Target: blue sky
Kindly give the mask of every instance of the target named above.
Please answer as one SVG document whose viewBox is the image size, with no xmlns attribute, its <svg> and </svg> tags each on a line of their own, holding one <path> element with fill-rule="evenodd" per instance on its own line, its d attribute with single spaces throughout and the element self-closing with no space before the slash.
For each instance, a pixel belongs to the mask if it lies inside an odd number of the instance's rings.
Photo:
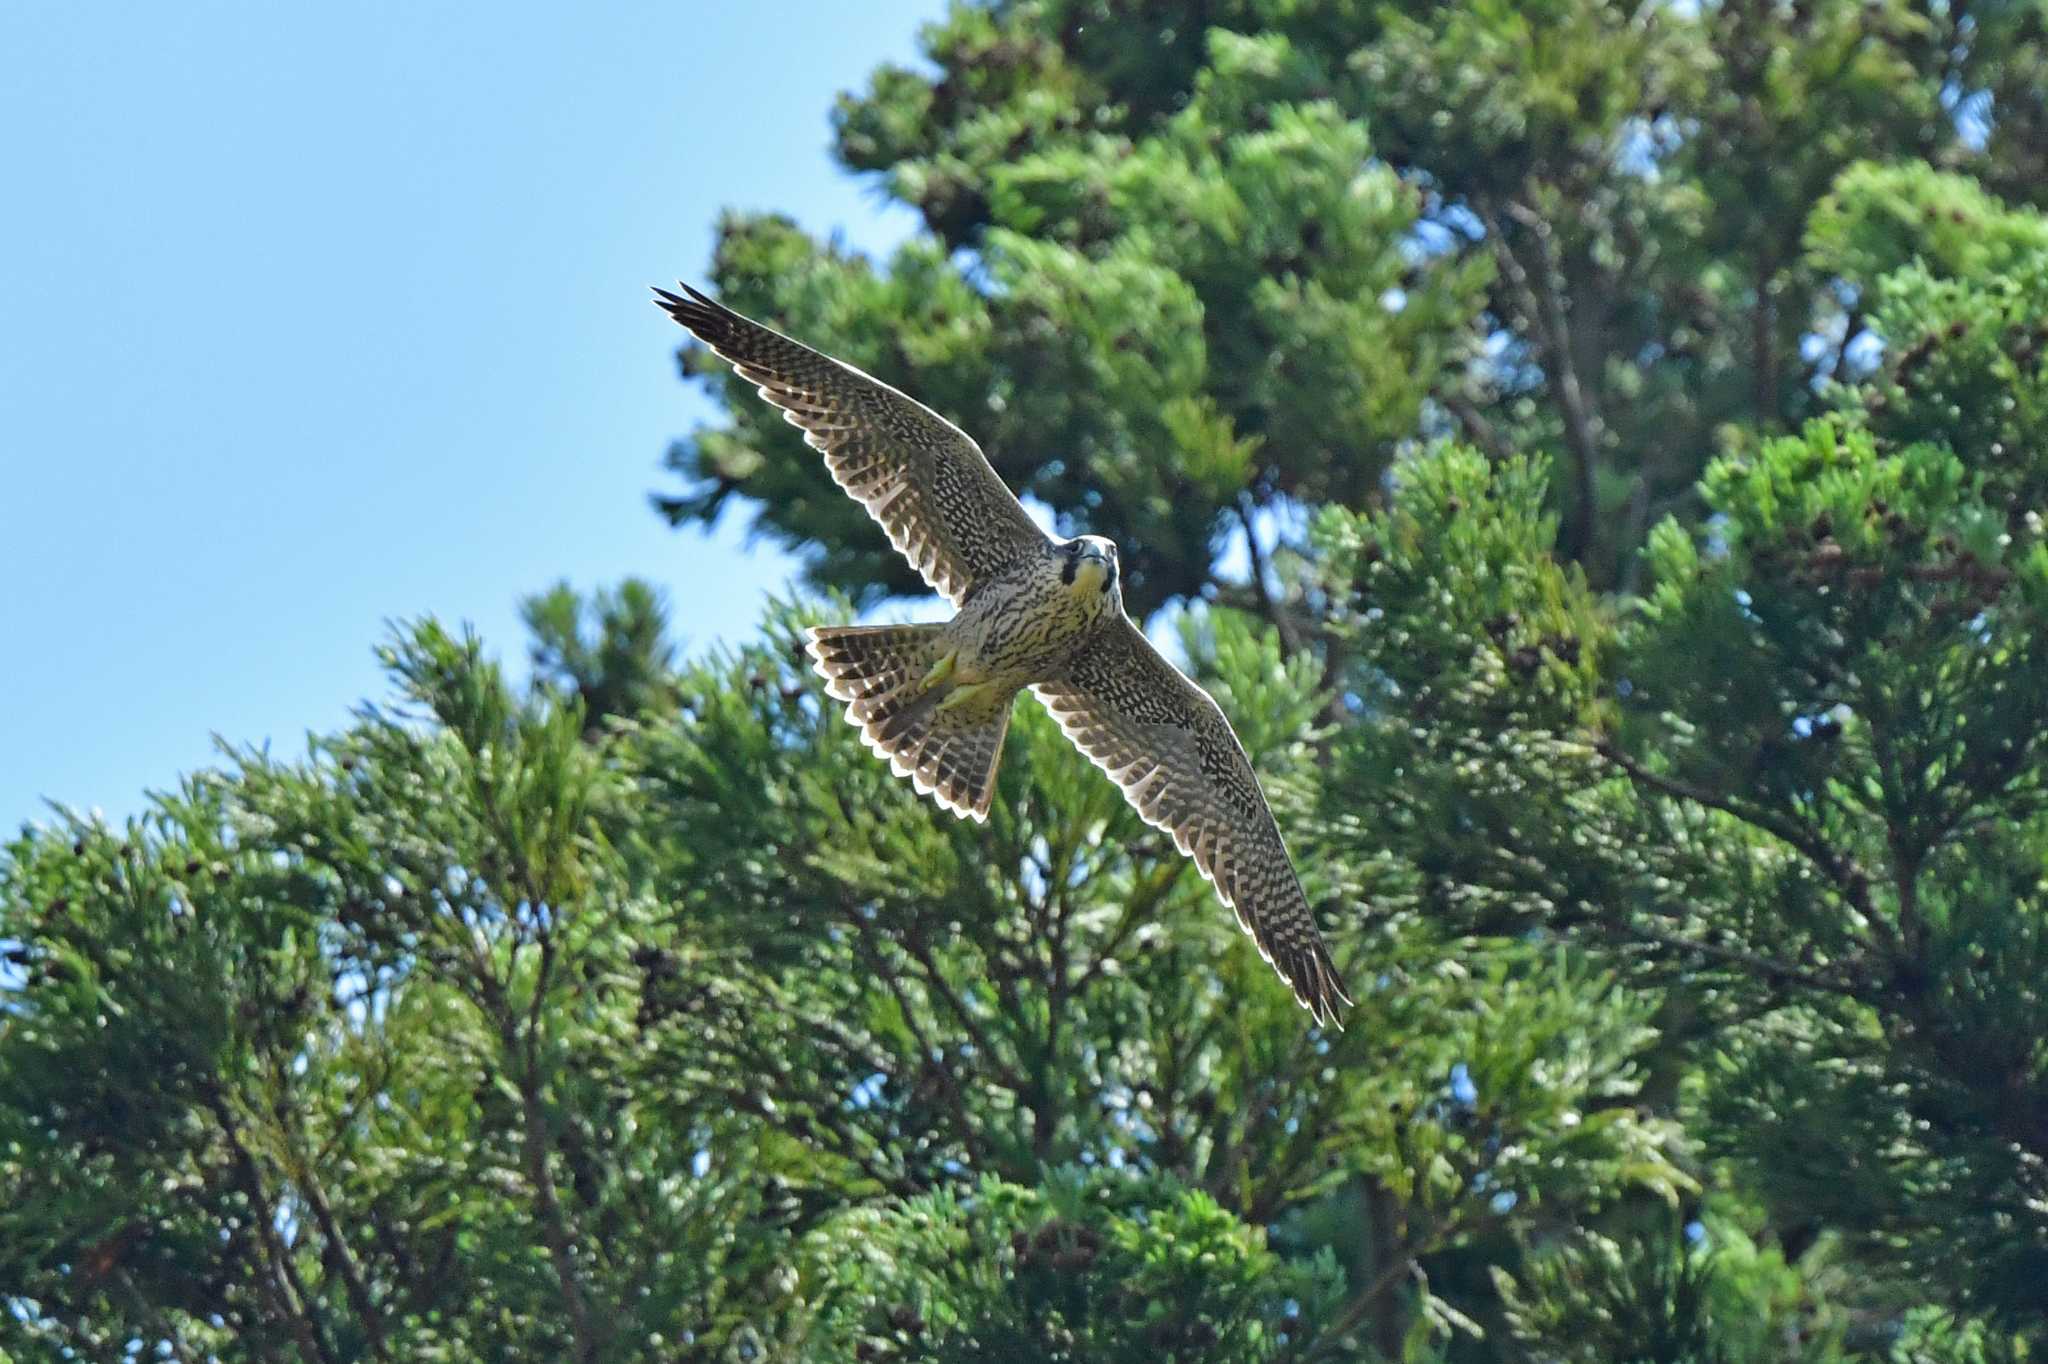
<svg viewBox="0 0 2048 1364">
<path fill-rule="evenodd" d="M 670 531 L 646 505 L 666 443 L 714 410 L 675 376 L 676 328 L 646 302 L 648 284 L 703 277 L 720 208 L 778 209 L 872 251 L 900 241 L 916 223 L 829 161 L 829 105 L 881 60 L 914 61 L 916 26 L 942 12 L 942 0 L 715 5 L 698 0 L 603 5 L 124 5 L 18 0 L 0 9 L 0 153 L 10 208 L 0 219 L 0 569 L 8 643 L 0 670 L 0 833 L 45 813 L 43 796 L 120 816 L 212 756 L 211 734 L 294 752 L 384 687 L 370 654 L 388 619 L 428 613 L 473 622 L 508 661 L 522 654 L 516 599 L 561 577 L 587 587 L 639 573 L 667 587 L 686 643 L 742 636 L 792 565 L 728 524 L 712 537 Z"/>
</svg>

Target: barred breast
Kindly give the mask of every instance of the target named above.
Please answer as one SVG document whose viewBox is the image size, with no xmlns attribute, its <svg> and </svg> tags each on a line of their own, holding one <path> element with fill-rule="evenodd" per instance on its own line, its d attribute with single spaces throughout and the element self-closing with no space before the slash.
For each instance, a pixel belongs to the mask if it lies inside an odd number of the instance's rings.
<svg viewBox="0 0 2048 1364">
<path fill-rule="evenodd" d="M 1021 686 L 1053 676 L 1077 654 L 1106 618 L 1101 595 L 1076 592 L 1061 576 L 1062 560 L 1049 554 L 1029 558 L 981 584 L 964 603 L 952 626 L 963 652 L 963 665 L 990 679 Z"/>
</svg>

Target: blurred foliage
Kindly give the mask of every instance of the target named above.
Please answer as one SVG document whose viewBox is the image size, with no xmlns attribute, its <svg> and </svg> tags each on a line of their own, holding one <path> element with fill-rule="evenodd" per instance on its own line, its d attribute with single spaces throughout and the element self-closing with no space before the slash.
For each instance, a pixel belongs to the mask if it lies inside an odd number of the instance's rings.
<svg viewBox="0 0 2048 1364">
<path fill-rule="evenodd" d="M 782 220 L 730 219 L 715 271 L 723 292 L 956 416 L 1063 524 L 1122 537 L 1137 602 L 1229 713 L 1260 770 L 1357 1001 L 1341 1033 L 1311 1026 L 1197 876 L 1029 702 L 1020 706 L 987 825 L 953 821 L 875 763 L 818 688 L 799 636 L 912 583 L 790 430 L 729 378 L 730 420 L 678 446 L 684 520 L 743 498 L 769 533 L 808 548 L 820 596 L 773 606 L 753 641 L 683 657 L 649 584 L 532 597 L 524 679 L 431 620 L 398 627 L 382 651 L 393 693 L 293 760 L 237 749 L 123 826 L 60 809 L 0 850 L 0 1357 L 102 1360 L 1875 1361 L 2016 1364 L 2048 1349 L 2048 643 L 2048 221 L 2041 217 L 2043 29 L 2038 5 L 1056 3 L 961 6 L 925 34 L 929 68 L 882 71 L 836 114 L 842 157 L 921 211 L 929 230 L 883 267 L 821 247 Z"/>
<path fill-rule="evenodd" d="M 1310 1260 L 1285 1260 L 1266 1247 L 1265 1237 L 1203 1195 L 1167 1179 L 1055 1170 L 1035 1189 L 987 1178 L 960 1195 L 942 1192 L 920 1196 L 894 1208 L 850 1211 L 821 1228 L 801 1254 L 817 1267 L 818 1291 L 802 1310 L 811 1359 L 1057 1360 L 1146 1362 L 1164 1358 L 1266 1360 L 1298 1355 L 1308 1321 L 1327 1315 L 1342 1281 L 1330 1252 Z"/>
<path fill-rule="evenodd" d="M 847 253 L 770 214 L 723 220 L 712 274 L 723 297 L 917 395 L 975 435 L 1007 482 L 1050 506 L 1065 529 L 1106 533 L 1126 545 L 1127 595 L 1145 613 L 1176 598 L 1250 602 L 1225 553 L 1243 535 L 1276 537 L 1252 512 L 1332 501 L 1354 505 L 1414 443 L 1453 434 L 1491 455 L 1555 453 L 1561 551 L 1599 587 L 1637 588 L 1643 534 L 1667 513 L 1696 518 L 1695 479 L 1731 442 L 1798 429 L 1868 321 L 1864 298 L 1906 237 L 1969 239 L 1967 270 L 1993 268 L 2010 244 L 1993 240 L 1999 200 L 2038 200 L 2048 179 L 2048 17 L 2036 0 L 1964 4 L 1877 0 L 1668 4 L 1629 0 L 1359 4 L 1336 0 L 1001 0 L 959 4 L 922 34 L 926 65 L 884 68 L 835 110 L 839 160 L 921 215 L 927 230 L 883 263 Z M 872 599 L 918 590 L 915 579 L 777 418 L 720 378 L 731 414 L 670 449 L 681 488 L 656 500 L 678 522 L 707 522 L 738 498 L 757 531 L 805 556 L 815 582 Z M 1840 239 L 1844 211 L 1866 222 L 1857 242 Z M 709 361 L 688 350 L 686 373 L 709 376 Z"/>
</svg>

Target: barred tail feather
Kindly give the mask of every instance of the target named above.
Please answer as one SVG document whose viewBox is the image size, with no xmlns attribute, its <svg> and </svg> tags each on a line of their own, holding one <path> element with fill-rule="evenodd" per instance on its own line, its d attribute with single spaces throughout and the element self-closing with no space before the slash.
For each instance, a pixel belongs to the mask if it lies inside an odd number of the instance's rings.
<svg viewBox="0 0 2048 1364">
<path fill-rule="evenodd" d="M 910 778 L 915 788 L 958 816 L 986 820 L 1015 693 L 975 690 L 963 697 L 950 679 L 927 685 L 925 680 L 942 655 L 941 625 L 868 627 L 813 627 L 807 647 L 830 695 L 846 703 L 846 718 L 860 729 L 864 744 L 888 760 L 896 775 Z"/>
<path fill-rule="evenodd" d="M 895 626 L 812 627 L 806 646 L 830 696 L 848 703 L 850 717 L 859 723 L 892 698 L 907 699 L 940 656 L 943 626 L 914 624 Z M 851 707 L 860 706 L 862 714 L 852 716 Z"/>
</svg>

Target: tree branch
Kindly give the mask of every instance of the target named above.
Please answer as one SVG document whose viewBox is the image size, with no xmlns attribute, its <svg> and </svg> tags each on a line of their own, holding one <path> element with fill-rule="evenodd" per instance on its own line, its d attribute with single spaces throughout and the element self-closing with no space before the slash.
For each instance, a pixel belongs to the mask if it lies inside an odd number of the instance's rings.
<svg viewBox="0 0 2048 1364">
<path fill-rule="evenodd" d="M 1559 551 L 1567 557 L 1584 561 L 1594 548 L 1598 511 L 1598 477 L 1605 424 L 1588 400 L 1577 371 L 1560 278 L 1551 253 L 1550 225 L 1534 212 L 1520 205 L 1509 205 L 1509 213 L 1535 237 L 1534 270 L 1527 268 L 1509 243 L 1503 224 L 1489 204 L 1475 204 L 1503 273 L 1516 295 L 1525 320 L 1543 347 L 1545 376 L 1564 421 L 1566 442 L 1573 457 L 1574 513 Z"/>
<path fill-rule="evenodd" d="M 926 946 L 912 935 L 905 934 L 904 946 L 923 968 L 927 986 L 947 1004 L 988 1066 L 994 1071 L 997 1081 L 1020 1096 L 1031 1088 L 993 1047 L 974 1016 L 943 976 Z"/>
<path fill-rule="evenodd" d="M 1513 453 L 1494 426 L 1465 394 L 1449 391 L 1438 398 L 1444 406 L 1458 421 L 1467 438 L 1495 463 L 1505 462 Z"/>
<path fill-rule="evenodd" d="M 1651 771 L 1611 742 L 1603 739 L 1595 744 L 1595 751 L 1635 781 L 1661 794 L 1719 810 L 1785 842 L 1823 872 L 1874 930 L 1889 939 L 1890 927 L 1870 902 L 1868 875 L 1850 858 L 1827 846 L 1811 833 L 1789 819 L 1741 803 L 1678 778 Z"/>
<path fill-rule="evenodd" d="M 522 1073 L 519 1087 L 523 1122 L 522 1152 L 529 1184 L 534 1189 L 543 1235 L 562 1290 L 578 1364 L 594 1364 L 598 1357 L 597 1341 L 574 1255 L 574 1242 L 549 1165 L 551 1151 L 537 1075 L 529 1068 Z"/>
<path fill-rule="evenodd" d="M 1759 265 L 1755 301 L 1751 319 L 1754 381 L 1753 399 L 1755 418 L 1761 428 L 1771 426 L 1778 414 L 1776 410 L 1777 377 L 1773 325 L 1775 320 L 1769 285 L 1776 274 L 1776 267 L 1768 251 Z"/>
<path fill-rule="evenodd" d="M 1246 537 L 1251 564 L 1252 585 L 1262 613 L 1278 632 L 1283 648 L 1290 654 L 1300 652 L 1303 647 L 1299 632 L 1278 601 L 1272 596 L 1266 580 L 1267 562 L 1255 529 L 1249 495 L 1241 495 L 1233 505 Z"/>
<path fill-rule="evenodd" d="M 325 1364 L 338 1364 L 323 1330 L 313 1314 L 312 1304 L 289 1251 L 276 1229 L 276 1212 L 263 1185 L 261 1173 L 240 1134 L 240 1128 L 222 1091 L 210 1085 L 206 1098 L 232 1153 L 235 1176 L 251 1206 L 251 1219 L 265 1259 L 274 1295 L 307 1357 Z"/>
<path fill-rule="evenodd" d="M 1361 1325 L 1377 1303 L 1399 1282 L 1415 1271 L 1415 1249 L 1408 1247 L 1404 1240 L 1388 1257 L 1388 1261 L 1360 1291 L 1347 1301 L 1328 1327 L 1319 1336 L 1306 1358 L 1311 1361 L 1326 1357 L 1341 1348 L 1343 1339 Z M 1378 1343 L 1383 1347 L 1387 1342 L 1383 1340 Z M 1395 1342 L 1398 1349 L 1398 1335 Z"/>
<path fill-rule="evenodd" d="M 943 1054 L 929 1039 L 895 971 L 876 945 L 872 928 L 863 917 L 856 914 L 857 940 L 876 973 L 884 982 L 901 1011 L 919 1053 L 921 1068 L 941 1067 Z M 961 1143 L 972 1163 L 979 1168 L 986 1165 L 987 1153 L 964 1102 L 964 1089 L 950 1073 L 943 1073 L 941 1081 L 950 1111 L 959 1130 Z"/>
<path fill-rule="evenodd" d="M 364 1328 L 372 1355 L 379 1360 L 388 1359 L 383 1316 L 372 1295 L 317 1178 L 301 1157 L 296 1142 L 287 1135 L 285 1139 L 290 1154 L 299 1168 L 293 1171 L 293 1178 L 305 1195 L 316 1222 L 334 1257 L 352 1308 Z"/>
<path fill-rule="evenodd" d="M 131 1310 L 135 1311 L 140 1319 L 146 1319 L 159 1344 L 168 1347 L 175 1364 L 197 1364 L 177 1329 L 159 1306 L 151 1302 L 141 1291 L 127 1267 L 119 1267 L 114 1270 L 113 1280 L 128 1300 Z"/>
<path fill-rule="evenodd" d="M 1746 950 L 1718 945 L 1630 922 L 1624 930 L 1631 937 L 1646 942 L 1719 960 L 1789 984 L 1798 984 L 1808 988 L 1860 999 L 1864 993 L 1854 983 L 1837 979 Z"/>
<path fill-rule="evenodd" d="M 549 1165 L 552 1151 L 540 1082 L 538 1049 L 530 1032 L 522 1038 L 520 1023 L 493 973 L 481 969 L 477 980 L 484 996 L 480 1004 L 498 1031 L 504 1063 L 516 1066 L 522 1124 L 521 1155 L 527 1180 L 534 1193 L 542 1235 L 559 1282 L 578 1364 L 594 1364 L 598 1357 L 598 1342 L 575 1260 L 573 1235 Z"/>
</svg>

